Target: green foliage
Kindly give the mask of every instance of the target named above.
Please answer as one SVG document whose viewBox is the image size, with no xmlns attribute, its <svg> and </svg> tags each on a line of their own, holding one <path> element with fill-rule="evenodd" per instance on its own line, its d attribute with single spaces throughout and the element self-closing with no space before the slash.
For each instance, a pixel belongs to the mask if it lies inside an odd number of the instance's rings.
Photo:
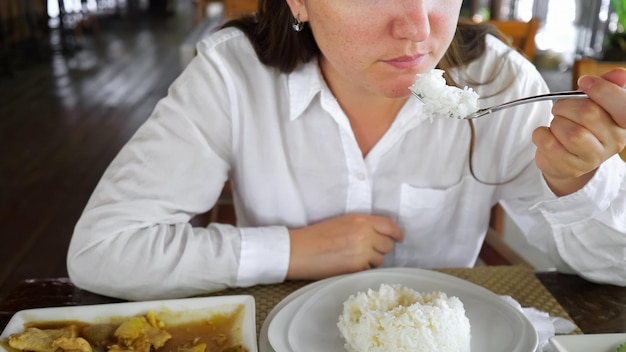
<svg viewBox="0 0 626 352">
<path fill-rule="evenodd" d="M 618 18 L 618 23 L 619 27 L 618 31 L 623 32 L 625 31 L 626 27 L 626 0 L 611 0 L 611 4 L 614 12 L 617 14 Z"/>
<path fill-rule="evenodd" d="M 626 352 L 626 342 L 625 342 L 618 347 L 616 352 Z"/>
<path fill-rule="evenodd" d="M 603 56 L 603 60 L 610 61 L 622 61 L 626 60 L 626 0 L 611 0 L 611 7 L 613 12 L 618 16 L 617 27 L 615 31 L 607 33 L 604 40 Z M 626 348 L 625 350 L 622 352 L 626 352 Z"/>
</svg>

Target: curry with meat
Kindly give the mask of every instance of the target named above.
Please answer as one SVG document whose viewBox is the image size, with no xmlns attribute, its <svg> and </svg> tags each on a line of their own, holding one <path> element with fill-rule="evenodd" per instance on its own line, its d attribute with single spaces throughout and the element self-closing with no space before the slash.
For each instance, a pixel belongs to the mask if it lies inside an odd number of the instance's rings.
<svg viewBox="0 0 626 352">
<path fill-rule="evenodd" d="M 10 335 L 7 341 L 2 341 L 2 345 L 10 352 L 172 352 L 243 352 L 247 350 L 241 345 L 241 317 L 245 307 L 239 306 L 234 312 L 215 314 L 207 319 L 199 319 L 192 322 L 166 325 L 152 310 L 145 315 L 117 319 L 104 323 L 89 323 L 78 321 L 34 322 L 26 324 L 23 332 Z"/>
</svg>

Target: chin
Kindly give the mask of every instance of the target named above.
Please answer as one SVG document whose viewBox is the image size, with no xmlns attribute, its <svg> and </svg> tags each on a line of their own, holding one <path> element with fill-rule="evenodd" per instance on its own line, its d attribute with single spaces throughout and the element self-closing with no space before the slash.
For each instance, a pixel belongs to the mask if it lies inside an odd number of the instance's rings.
<svg viewBox="0 0 626 352">
<path fill-rule="evenodd" d="M 414 82 L 412 82 L 404 86 L 405 85 L 392 87 L 384 91 L 384 95 L 389 98 L 395 99 L 406 98 L 411 95 L 411 93 L 408 87 Z"/>
</svg>

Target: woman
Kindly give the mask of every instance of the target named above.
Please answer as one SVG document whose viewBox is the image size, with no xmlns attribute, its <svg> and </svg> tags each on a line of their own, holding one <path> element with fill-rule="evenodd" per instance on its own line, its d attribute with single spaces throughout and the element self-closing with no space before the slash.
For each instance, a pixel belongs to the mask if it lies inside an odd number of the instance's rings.
<svg viewBox="0 0 626 352">
<path fill-rule="evenodd" d="M 580 82 L 592 100 L 560 101 L 554 107 L 552 120 L 550 102 L 527 105 L 475 121 L 474 126 L 465 121 L 424 116 L 421 105 L 408 91 L 416 76 L 437 66 L 446 70 L 450 82 L 474 87 L 484 106 L 548 91 L 534 66 L 482 27 L 456 24 L 462 0 L 356 0 L 261 0 L 258 18 L 236 21 L 198 44 L 198 55 L 172 86 L 168 95 L 107 169 L 77 224 L 68 255 L 68 271 L 75 285 L 104 295 L 133 299 L 182 297 L 231 287 L 280 282 L 287 279 L 317 279 L 382 266 L 461 267 L 474 265 L 487 229 L 490 207 L 500 201 L 536 246 L 551 256 L 559 270 L 577 273 L 591 280 L 626 285 L 626 223 L 626 165 L 615 155 L 626 143 L 626 72 L 614 71 L 602 77 L 587 77 Z M 223 224 L 192 228 L 189 219 L 212 208 L 227 178 L 232 181 L 238 226 Z"/>
</svg>

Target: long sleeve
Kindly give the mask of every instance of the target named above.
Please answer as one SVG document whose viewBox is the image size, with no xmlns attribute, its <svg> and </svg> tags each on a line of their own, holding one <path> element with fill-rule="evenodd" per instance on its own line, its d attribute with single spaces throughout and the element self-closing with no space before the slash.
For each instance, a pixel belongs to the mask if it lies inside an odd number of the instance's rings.
<svg viewBox="0 0 626 352">
<path fill-rule="evenodd" d="M 559 271 L 578 274 L 588 280 L 626 286 L 626 163 L 616 155 L 601 165 L 590 182 L 579 191 L 564 197 L 558 197 L 550 190 L 534 160 L 535 149 L 531 139 L 532 133 L 537 126 L 549 124 L 551 104 L 535 103 L 511 109 L 507 113 L 477 121 L 477 142 L 474 166 L 482 180 L 497 183 L 496 197 L 524 233 L 529 243 L 544 252 Z M 545 93 L 547 88 L 538 72 L 526 62 L 522 62 L 510 55 L 511 72 L 515 72 L 515 65 L 522 67 L 523 74 L 514 74 L 515 82 L 508 89 L 514 93 L 501 92 L 505 94 L 517 94 L 517 97 Z M 498 177 L 484 172 L 489 166 L 502 164 L 510 176 Z M 488 104 L 505 101 L 512 97 L 494 96 Z M 499 146 L 497 153 L 490 152 L 494 144 Z M 504 125 L 506 119 L 513 125 Z M 472 68 L 479 70 L 487 65 Z"/>
<path fill-rule="evenodd" d="M 545 218 L 554 236 L 544 250 L 557 258 L 561 258 L 563 263 L 556 262 L 557 268 L 564 272 L 570 269 L 589 280 L 626 286 L 626 225 L 626 164 L 616 155 L 601 166 L 592 180 L 580 191 L 565 197 L 544 201 L 537 204 L 536 208 Z M 531 230 L 531 242 L 538 241 L 548 228 L 544 225 Z"/>
<path fill-rule="evenodd" d="M 71 278 L 78 286 L 106 295 L 131 299 L 147 299 L 188 296 L 238 285 L 238 276 L 242 246 L 242 230 L 228 225 L 213 224 L 205 228 L 193 228 L 189 223 L 191 216 L 208 210 L 214 204 L 227 177 L 228 165 L 198 135 L 185 119 L 155 118 L 144 125 L 116 158 L 103 176 L 76 227 L 69 251 L 68 268 Z M 285 227 L 245 229 L 250 242 L 259 237 L 270 243 L 283 243 L 281 250 L 288 253 Z M 257 281 L 245 278 L 243 284 L 254 284 L 264 280 L 263 274 L 254 277 Z M 247 260 L 264 262 L 260 251 L 255 259 L 247 249 Z M 270 282 L 282 281 L 283 276 L 271 278 Z M 162 106 L 157 109 L 156 116 L 164 114 Z M 262 232 L 262 236 L 255 236 L 255 232 Z M 268 258 L 281 258 L 268 254 Z M 262 270 L 257 265 L 256 273 Z"/>
<path fill-rule="evenodd" d="M 520 200 L 506 203 L 509 210 L 516 215 L 516 221 L 525 233 L 530 243 L 548 255 L 560 272 L 575 273 L 591 281 L 626 286 L 626 221 L 626 164 L 617 155 L 607 161 L 599 168 L 591 181 L 579 191 L 564 197 L 555 197 L 541 177 L 538 192 L 544 195 L 542 200 L 529 205 L 532 200 Z"/>
<path fill-rule="evenodd" d="M 145 122 L 112 162 L 96 187 L 76 227 L 68 252 L 68 272 L 73 282 L 78 286 L 101 294 L 129 299 L 149 299 L 181 297 L 232 287 L 283 281 L 289 258 L 288 232 L 285 226 L 262 226 L 255 228 L 241 228 L 220 224 L 212 224 L 205 228 L 194 227 L 188 222 L 194 215 L 206 212 L 214 205 L 229 174 L 231 151 L 230 101 L 218 63 L 201 54 L 173 84 L 167 96 L 158 103 L 151 117 Z"/>
</svg>

